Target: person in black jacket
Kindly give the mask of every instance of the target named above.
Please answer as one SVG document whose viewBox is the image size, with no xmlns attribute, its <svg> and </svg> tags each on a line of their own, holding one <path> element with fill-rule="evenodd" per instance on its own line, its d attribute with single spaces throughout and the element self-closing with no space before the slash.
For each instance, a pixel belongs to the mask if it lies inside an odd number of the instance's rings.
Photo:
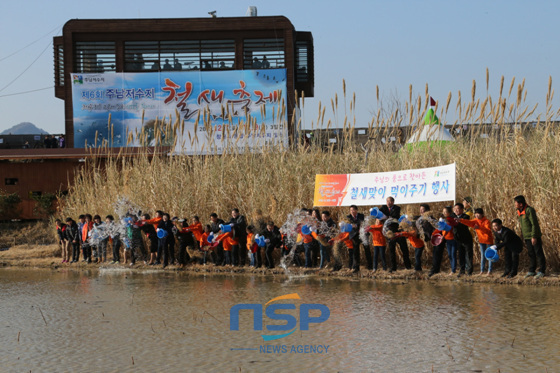
<svg viewBox="0 0 560 373">
<path fill-rule="evenodd" d="M 391 265 L 389 272 L 397 271 L 396 250 L 396 245 L 398 244 L 402 253 L 404 265 L 406 269 L 411 269 L 411 264 L 409 255 L 407 239 L 401 236 L 397 236 L 391 239 L 390 238 L 388 243 Z M 386 198 L 386 205 L 381 207 L 379 210 L 388 218 L 399 219 L 401 215 L 401 208 L 394 204 L 394 198 L 390 196 Z M 398 223 L 394 223 L 388 228 L 394 233 L 399 231 Z"/>
<path fill-rule="evenodd" d="M 167 235 L 162 238 L 158 238 L 158 256 L 162 259 L 163 263 L 163 267 L 161 268 L 166 268 L 168 264 L 174 264 L 174 238 L 173 231 L 174 223 L 170 220 L 170 216 L 167 212 L 162 215 L 162 220 L 158 224 L 158 231 L 162 230 L 166 231 Z"/>
<path fill-rule="evenodd" d="M 353 252 L 353 259 L 351 256 L 349 259 L 349 267 L 352 267 L 354 273 L 360 271 L 360 248 L 361 240 L 359 236 L 360 227 L 363 223 L 365 219 L 364 214 L 358 213 L 358 209 L 356 205 L 352 205 L 350 208 L 350 213 L 347 218 L 352 226 L 352 230 L 349 235 L 349 239 L 353 241 L 352 242 L 354 247 Z M 363 243 L 365 256 L 366 256 L 367 268 L 371 270 L 373 265 L 373 262 L 369 245 L 367 242 Z"/>
<path fill-rule="evenodd" d="M 179 246 L 177 255 L 179 264 L 181 268 L 184 268 L 186 264 L 190 261 L 190 257 L 187 251 L 187 247 L 194 247 L 194 238 L 192 232 L 188 231 L 182 231 L 189 226 L 187 219 L 182 219 L 182 221 L 178 220 L 174 222 L 176 227 L 173 227 L 173 231 L 177 239 Z"/>
<path fill-rule="evenodd" d="M 220 225 L 221 225 L 225 224 L 224 220 L 220 219 L 217 214 L 218 213 L 212 213 L 210 216 L 210 221 L 211 219 L 210 225 L 212 233 L 215 235 L 221 230 Z M 225 261 L 223 245 L 221 242 L 218 245 L 215 250 L 216 253 L 217 265 L 221 266 L 225 264 L 224 261 Z"/>
<path fill-rule="evenodd" d="M 457 245 L 460 268 L 459 276 L 465 274 L 472 275 L 473 271 L 473 238 L 468 226 L 460 223 L 459 220 L 462 219 L 470 220 L 470 216 L 464 213 L 464 207 L 462 203 L 456 203 L 453 209 L 454 213 L 454 218 L 456 219 L 456 223 L 453 227 L 453 234 Z"/>
<path fill-rule="evenodd" d="M 416 222 L 420 217 L 424 217 L 420 224 L 424 235 L 424 240 L 426 244 L 431 243 L 431 238 L 433 233 L 435 229 L 429 220 L 435 220 L 433 216 L 427 214 L 430 210 L 429 204 L 420 204 L 420 215 L 417 217 L 413 217 Z M 430 271 L 428 277 L 430 277 L 440 272 L 441 264 L 444 250 L 446 246 L 445 240 L 441 240 L 443 241 L 438 245 L 432 246 L 433 251 L 432 260 L 432 266 Z"/>
<path fill-rule="evenodd" d="M 523 241 L 517 234 L 510 229 L 502 225 L 502 221 L 499 219 L 494 219 L 492 222 L 492 228 L 494 232 L 494 242 L 497 247 L 497 250 L 504 248 L 504 255 L 505 263 L 504 272 L 502 277 L 514 278 L 517 274 L 519 261 L 519 255 L 523 248 Z"/>
<path fill-rule="evenodd" d="M 332 218 L 330 213 L 327 209 L 321 213 L 321 224 L 322 232 L 318 232 L 321 239 L 320 244 L 320 269 L 324 268 L 329 264 L 330 258 L 329 251 L 332 246 L 324 244 L 334 237 L 332 233 L 336 226 L 336 224 Z"/>
<path fill-rule="evenodd" d="M 79 262 L 80 246 L 80 236 L 78 226 L 76 222 L 72 218 L 68 217 L 66 220 L 67 229 L 66 227 L 66 235 L 69 243 L 72 247 L 72 259 L 71 263 Z"/>
<path fill-rule="evenodd" d="M 230 212 L 232 217 L 229 222 L 229 223 L 232 228 L 232 232 L 233 238 L 238 240 L 239 245 L 233 245 L 232 250 L 233 261 L 233 265 L 238 266 L 244 266 L 248 255 L 246 248 L 247 240 L 247 232 L 246 234 L 247 225 L 246 218 L 239 213 L 239 209 L 235 208 Z"/>
<path fill-rule="evenodd" d="M 274 264 L 273 255 L 274 249 L 281 247 L 282 243 L 282 236 L 280 231 L 278 227 L 274 225 L 275 224 L 271 221 L 267 223 L 267 228 L 263 234 L 265 238 L 266 245 L 265 250 L 266 248 L 265 255 L 266 260 L 265 263 L 266 267 L 270 269 L 274 268 Z"/>
</svg>

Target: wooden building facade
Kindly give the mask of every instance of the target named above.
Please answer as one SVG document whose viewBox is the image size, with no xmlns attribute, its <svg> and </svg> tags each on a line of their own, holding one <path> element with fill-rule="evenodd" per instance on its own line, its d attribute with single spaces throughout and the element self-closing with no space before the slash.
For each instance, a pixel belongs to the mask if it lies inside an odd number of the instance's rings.
<svg viewBox="0 0 560 373">
<path fill-rule="evenodd" d="M 287 75 L 287 90 L 285 94 L 289 122 L 296 104 L 295 91 L 303 92 L 306 97 L 314 97 L 314 69 L 313 40 L 311 32 L 298 32 L 285 16 L 257 17 L 142 19 L 69 20 L 63 28 L 63 35 L 54 38 L 55 97 L 65 100 L 65 124 L 66 140 L 69 147 L 74 147 L 74 130 L 70 73 L 149 72 L 171 70 L 192 70 L 205 71 L 285 68 Z M 293 133 L 293 124 L 288 123 L 289 133 Z"/>
<path fill-rule="evenodd" d="M 21 200 L 14 210 L 0 216 L 0 220 L 21 219 L 26 220 L 44 218 L 35 211 L 37 202 L 35 197 L 48 194 L 55 195 L 66 194 L 74 182 L 76 175 L 80 168 L 90 162 L 103 167 L 107 158 L 125 157 L 133 159 L 145 151 L 151 157 L 157 156 L 166 157 L 171 149 L 167 147 L 157 148 L 123 148 L 87 149 L 62 148 L 52 149 L 0 149 L 0 194 L 17 194 Z"/>
</svg>

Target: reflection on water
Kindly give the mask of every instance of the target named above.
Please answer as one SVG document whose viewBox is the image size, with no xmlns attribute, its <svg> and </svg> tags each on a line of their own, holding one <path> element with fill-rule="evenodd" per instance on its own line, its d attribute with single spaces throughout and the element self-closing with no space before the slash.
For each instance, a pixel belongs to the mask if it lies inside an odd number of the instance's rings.
<svg viewBox="0 0 560 373">
<path fill-rule="evenodd" d="M 391 283 L 298 277 L 288 280 L 276 277 L 199 275 L 183 273 L 141 273 L 116 270 L 86 273 L 2 269 L 0 273 L 0 362 L 2 371 L 35 372 L 211 371 L 374 371 L 425 372 L 504 371 L 555 371 L 560 364 L 559 288 L 453 284 L 448 283 L 432 284 L 424 282 Z M 331 316 L 325 323 L 311 324 L 309 332 L 298 330 L 287 338 L 264 343 L 260 335 L 268 331 L 254 331 L 251 311 L 241 311 L 239 331 L 229 331 L 229 309 L 238 302 L 263 304 L 276 296 L 298 292 L 304 303 L 320 303 L 329 306 Z M 292 345 L 328 345 L 328 353 L 289 353 Z M 285 345 L 288 353 L 261 353 L 260 345 Z"/>
</svg>

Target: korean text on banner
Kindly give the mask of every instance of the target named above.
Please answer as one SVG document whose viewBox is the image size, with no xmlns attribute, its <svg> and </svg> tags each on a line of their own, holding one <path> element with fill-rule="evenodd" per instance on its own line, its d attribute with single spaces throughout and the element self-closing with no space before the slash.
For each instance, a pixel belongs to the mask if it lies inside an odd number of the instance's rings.
<svg viewBox="0 0 560 373">
<path fill-rule="evenodd" d="M 378 173 L 348 174 L 320 174 L 316 175 L 314 199 L 314 206 L 321 206 L 380 205 L 384 204 L 387 197 L 392 196 L 398 204 L 406 204 L 451 201 L 455 201 L 456 177 L 456 170 L 455 163 L 448 165 L 428 168 Z"/>
<path fill-rule="evenodd" d="M 239 151 L 259 149 L 267 145 L 288 145 L 287 114 L 282 108 L 286 88 L 286 69 L 255 70 L 201 71 L 195 70 L 128 73 L 71 74 L 74 126 L 74 141 L 76 147 L 93 146 L 107 139 L 108 145 L 116 147 L 141 145 L 137 140 L 129 141 L 129 134 L 144 131 L 147 145 L 153 147 L 157 143 L 155 126 L 164 119 L 182 129 L 172 134 L 163 132 L 159 145 L 170 146 L 176 144 L 175 152 L 193 154 L 221 152 L 234 145 Z M 248 123 L 248 115 L 253 117 L 255 123 Z M 107 123 L 111 115 L 111 128 Z M 212 127 L 210 132 L 208 124 Z"/>
</svg>

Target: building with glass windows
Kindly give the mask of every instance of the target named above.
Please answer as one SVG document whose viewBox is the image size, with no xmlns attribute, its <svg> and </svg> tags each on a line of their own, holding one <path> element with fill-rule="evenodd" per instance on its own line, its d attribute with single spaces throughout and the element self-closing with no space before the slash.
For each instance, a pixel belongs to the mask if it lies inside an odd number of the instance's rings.
<svg viewBox="0 0 560 373">
<path fill-rule="evenodd" d="M 314 94 L 313 40 L 310 32 L 298 32 L 285 16 L 267 16 L 261 17 L 193 18 L 149 19 L 108 19 L 88 20 L 76 19 L 68 21 L 63 28 L 63 34 L 54 38 L 55 96 L 65 101 L 65 127 L 67 147 L 83 147 L 74 143 L 74 121 L 72 87 L 73 74 L 166 72 L 187 71 L 203 73 L 209 71 L 228 71 L 259 69 L 285 69 L 286 89 L 285 94 L 289 133 L 293 134 L 293 124 L 291 120 L 296 103 L 296 91 L 312 98 Z"/>
</svg>

